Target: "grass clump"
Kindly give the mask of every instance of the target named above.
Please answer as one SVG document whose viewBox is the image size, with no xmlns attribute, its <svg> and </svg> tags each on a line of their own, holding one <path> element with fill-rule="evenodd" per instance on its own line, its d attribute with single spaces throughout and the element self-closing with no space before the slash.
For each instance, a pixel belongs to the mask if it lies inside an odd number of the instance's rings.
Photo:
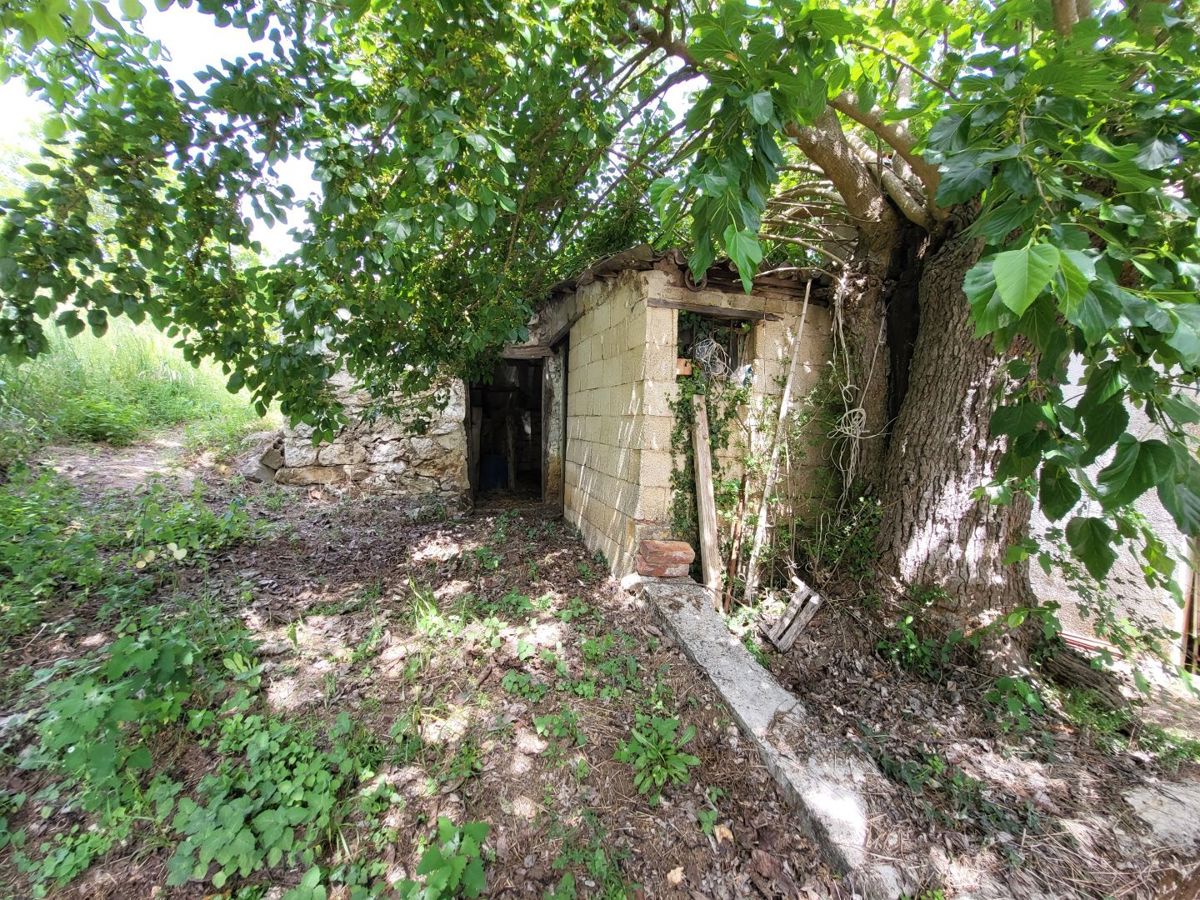
<svg viewBox="0 0 1200 900">
<path fill-rule="evenodd" d="M 69 340 L 60 328 L 48 332 L 50 348 L 44 355 L 20 366 L 0 362 L 0 465 L 11 464 L 45 441 L 103 442 L 116 446 L 125 446 L 156 430 L 188 424 L 190 445 L 233 449 L 245 431 L 261 426 L 262 419 L 245 393 L 231 394 L 219 369 L 211 364 L 192 365 L 165 335 L 150 326 L 115 320 L 101 339 L 86 333 Z"/>
</svg>

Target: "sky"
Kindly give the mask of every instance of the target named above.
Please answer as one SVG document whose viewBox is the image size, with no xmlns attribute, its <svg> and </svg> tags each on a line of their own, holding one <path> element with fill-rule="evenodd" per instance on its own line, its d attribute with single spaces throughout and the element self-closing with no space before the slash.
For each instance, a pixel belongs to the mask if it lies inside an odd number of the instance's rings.
<svg viewBox="0 0 1200 900">
<path fill-rule="evenodd" d="M 160 41 L 170 56 L 164 63 L 170 76 L 177 80 L 191 80 L 194 73 L 222 60 L 244 56 L 255 49 L 270 53 L 270 43 L 255 44 L 243 30 L 217 27 L 210 18 L 194 8 L 185 9 L 174 5 L 164 12 L 147 3 L 148 11 L 141 24 L 144 32 L 150 37 Z M 11 81 L 0 85 L 0 116 L 8 136 L 23 135 L 34 129 L 47 108 L 37 99 L 28 95 L 22 82 Z M 294 210 L 289 224 L 279 223 L 269 229 L 256 220 L 253 234 L 263 245 L 265 258 L 272 261 L 296 246 L 287 231 L 302 221 L 303 211 Z M 318 186 L 312 177 L 311 164 L 306 160 L 290 160 L 277 167 L 281 178 L 302 198 L 316 191 Z"/>
</svg>

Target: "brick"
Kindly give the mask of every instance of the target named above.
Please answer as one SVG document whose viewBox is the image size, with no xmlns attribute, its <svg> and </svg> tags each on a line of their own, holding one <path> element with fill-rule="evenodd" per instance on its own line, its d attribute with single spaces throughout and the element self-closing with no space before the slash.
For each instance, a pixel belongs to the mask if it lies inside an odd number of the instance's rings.
<svg viewBox="0 0 1200 900">
<path fill-rule="evenodd" d="M 636 570 L 639 575 L 650 577 L 682 577 L 686 576 L 695 557 L 694 549 L 685 542 L 677 541 L 644 540 L 639 543 L 636 559 Z"/>
</svg>

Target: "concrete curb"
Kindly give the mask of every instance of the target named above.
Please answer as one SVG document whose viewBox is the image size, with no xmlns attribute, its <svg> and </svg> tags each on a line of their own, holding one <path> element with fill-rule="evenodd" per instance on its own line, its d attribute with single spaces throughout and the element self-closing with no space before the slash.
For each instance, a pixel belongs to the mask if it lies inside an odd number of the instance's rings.
<svg viewBox="0 0 1200 900">
<path fill-rule="evenodd" d="M 813 731 L 801 702 L 758 663 L 727 628 L 705 588 L 693 582 L 681 580 L 643 580 L 638 587 L 655 618 L 689 658 L 708 675 L 790 804 L 795 808 L 804 831 L 818 845 L 827 863 L 845 876 L 852 889 L 870 900 L 894 900 L 905 892 L 905 879 L 895 867 L 873 863 L 867 856 L 868 806 L 862 791 L 869 776 L 881 777 L 871 759 L 846 749 L 797 755 L 795 738 Z"/>
</svg>

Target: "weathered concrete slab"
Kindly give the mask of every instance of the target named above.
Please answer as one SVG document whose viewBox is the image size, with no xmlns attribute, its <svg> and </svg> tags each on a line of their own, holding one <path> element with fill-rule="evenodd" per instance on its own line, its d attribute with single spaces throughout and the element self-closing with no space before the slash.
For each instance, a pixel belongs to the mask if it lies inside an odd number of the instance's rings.
<svg viewBox="0 0 1200 900">
<path fill-rule="evenodd" d="M 1168 846 L 1190 851 L 1200 847 L 1200 783 L 1174 782 L 1164 782 L 1160 784 L 1140 787 L 1126 793 L 1123 798 L 1146 823 L 1157 838 Z"/>
<path fill-rule="evenodd" d="M 907 889 L 899 871 L 870 859 L 867 852 L 868 809 L 864 794 L 867 777 L 880 777 L 872 761 L 842 747 L 796 751 L 797 747 L 811 748 L 816 742 L 804 739 L 812 732 L 802 703 L 751 657 L 750 653 L 729 631 L 704 588 L 693 582 L 644 580 L 639 589 L 658 620 L 684 653 L 709 676 L 789 802 L 795 807 L 805 831 L 819 845 L 828 864 L 843 873 L 856 891 L 867 897 L 894 900 Z"/>
</svg>

